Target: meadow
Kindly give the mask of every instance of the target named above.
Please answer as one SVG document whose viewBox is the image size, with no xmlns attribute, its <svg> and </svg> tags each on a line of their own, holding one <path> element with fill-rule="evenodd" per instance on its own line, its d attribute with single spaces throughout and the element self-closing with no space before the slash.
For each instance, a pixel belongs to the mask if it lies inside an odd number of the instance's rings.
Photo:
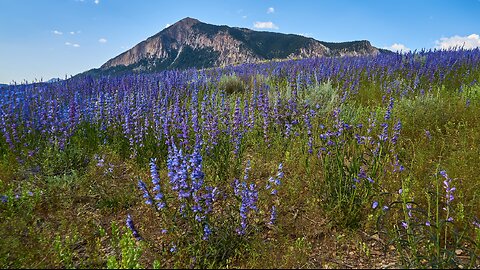
<svg viewBox="0 0 480 270">
<path fill-rule="evenodd" d="M 480 73 L 480 49 L 419 51 L 402 54 L 382 54 L 377 56 L 304 59 L 207 69 L 97 77 L 79 76 L 58 82 L 12 85 L 0 92 L 0 268 L 343 268 L 347 267 L 458 268 L 478 268 L 480 261 Z"/>
</svg>

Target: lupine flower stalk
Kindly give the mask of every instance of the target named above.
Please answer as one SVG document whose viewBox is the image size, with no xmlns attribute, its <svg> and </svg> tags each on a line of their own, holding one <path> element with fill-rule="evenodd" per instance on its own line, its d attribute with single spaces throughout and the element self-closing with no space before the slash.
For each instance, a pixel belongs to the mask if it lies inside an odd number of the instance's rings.
<svg viewBox="0 0 480 270">
<path fill-rule="evenodd" d="M 127 216 L 126 223 L 126 225 L 130 230 L 135 238 L 139 241 L 143 239 L 142 238 L 138 232 L 130 215 L 129 213 Z"/>
</svg>

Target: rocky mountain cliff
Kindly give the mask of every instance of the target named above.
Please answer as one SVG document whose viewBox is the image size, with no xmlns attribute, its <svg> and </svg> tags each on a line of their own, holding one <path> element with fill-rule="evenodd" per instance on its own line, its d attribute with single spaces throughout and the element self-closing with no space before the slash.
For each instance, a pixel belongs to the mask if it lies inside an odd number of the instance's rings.
<svg viewBox="0 0 480 270">
<path fill-rule="evenodd" d="M 373 47 L 367 40 L 338 43 L 333 43 L 318 41 L 314 39 L 298 35 L 259 31 L 254 31 L 250 29 L 207 24 L 195 19 L 187 17 L 172 25 L 102 65 L 98 71 L 132 71 L 136 72 L 165 70 L 166 69 L 204 68 L 255 62 L 276 59 L 289 59 L 326 56 L 367 55 L 376 55 L 385 51 Z"/>
</svg>

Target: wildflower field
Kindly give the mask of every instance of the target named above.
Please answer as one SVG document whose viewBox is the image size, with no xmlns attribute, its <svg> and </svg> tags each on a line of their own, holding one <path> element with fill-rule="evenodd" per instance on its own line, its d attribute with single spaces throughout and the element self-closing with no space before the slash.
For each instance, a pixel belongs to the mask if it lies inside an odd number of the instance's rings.
<svg viewBox="0 0 480 270">
<path fill-rule="evenodd" d="M 471 50 L 429 51 L 361 57 L 321 58 L 272 62 L 202 70 L 166 71 L 158 73 L 100 77 L 79 76 L 59 82 L 12 85 L 0 91 L 0 268 L 321 268 L 372 267 L 433 268 L 480 267 L 480 49 Z"/>
</svg>

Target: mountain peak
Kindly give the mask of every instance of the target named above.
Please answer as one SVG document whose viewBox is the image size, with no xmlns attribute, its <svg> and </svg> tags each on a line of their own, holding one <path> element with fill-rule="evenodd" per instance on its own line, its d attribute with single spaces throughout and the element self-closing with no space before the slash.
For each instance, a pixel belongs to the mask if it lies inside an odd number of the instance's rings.
<svg viewBox="0 0 480 270">
<path fill-rule="evenodd" d="M 263 32 L 242 28 L 213 25 L 202 22 L 194 18 L 186 17 L 146 40 L 141 42 L 131 49 L 108 61 L 99 70 L 113 72 L 120 71 L 124 72 L 131 71 L 139 72 L 146 71 L 158 71 L 168 69 L 202 68 L 223 66 L 244 63 L 251 63 L 274 59 L 278 60 L 328 56 L 344 56 L 375 55 L 383 52 L 369 44 L 368 40 L 335 43 L 331 42 L 324 42 L 297 35 L 291 35 L 272 32 Z"/>
<path fill-rule="evenodd" d="M 180 20 L 171 26 L 187 27 L 191 27 L 196 24 L 201 23 L 200 21 L 194 18 L 188 17 L 187 17 Z"/>
</svg>

